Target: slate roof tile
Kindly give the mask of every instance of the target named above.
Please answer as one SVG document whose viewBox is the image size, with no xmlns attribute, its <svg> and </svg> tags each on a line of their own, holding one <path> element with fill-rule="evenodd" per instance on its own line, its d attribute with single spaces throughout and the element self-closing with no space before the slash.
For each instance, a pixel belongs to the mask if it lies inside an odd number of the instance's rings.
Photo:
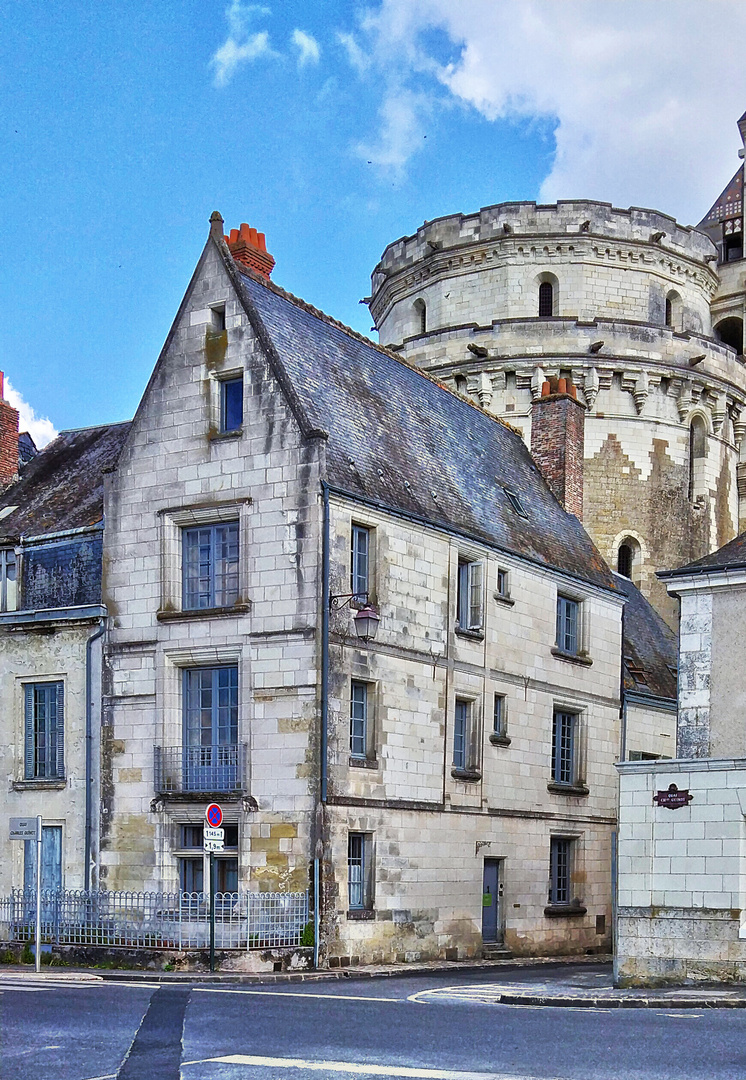
<svg viewBox="0 0 746 1080">
<path fill-rule="evenodd" d="M 631 580 L 615 573 L 616 583 L 627 599 L 624 614 L 624 689 L 648 694 L 673 700 L 677 700 L 677 681 L 678 645 L 676 636 Z"/>
</svg>

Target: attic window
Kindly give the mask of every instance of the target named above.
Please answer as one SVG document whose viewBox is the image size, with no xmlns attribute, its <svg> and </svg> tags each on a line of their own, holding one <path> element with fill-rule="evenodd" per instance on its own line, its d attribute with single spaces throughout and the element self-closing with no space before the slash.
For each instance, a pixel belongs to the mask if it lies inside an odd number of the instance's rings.
<svg viewBox="0 0 746 1080">
<path fill-rule="evenodd" d="M 629 657 L 625 657 L 625 664 L 629 673 L 637 684 L 641 685 L 648 686 L 648 681 L 643 667 L 636 661 Z"/>
<path fill-rule="evenodd" d="M 512 509 L 519 515 L 525 518 L 528 518 L 526 512 L 518 496 L 511 490 L 507 488 L 503 488 L 503 489 Z"/>
<path fill-rule="evenodd" d="M 217 333 L 222 333 L 226 328 L 226 324 L 225 303 L 211 307 L 211 329 Z"/>
</svg>

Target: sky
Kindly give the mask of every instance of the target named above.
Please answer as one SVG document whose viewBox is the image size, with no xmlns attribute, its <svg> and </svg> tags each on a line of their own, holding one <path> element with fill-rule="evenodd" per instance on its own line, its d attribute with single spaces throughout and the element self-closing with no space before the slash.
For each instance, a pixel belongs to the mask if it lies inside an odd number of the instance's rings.
<svg viewBox="0 0 746 1080">
<path fill-rule="evenodd" d="M 43 445 L 57 431 L 132 417 L 206 239 L 210 212 L 220 210 L 227 230 L 245 222 L 265 233 L 276 264 L 272 280 L 364 333 L 371 333 L 370 314 L 358 301 L 370 292 L 370 273 L 386 245 L 432 218 L 509 200 L 588 198 L 660 209 L 687 225 L 699 221 L 738 167 L 738 118 L 746 109 L 746 4 L 741 0 L 334 0 L 245 3 L 240 0 L 121 0 L 111 5 L 88 0 L 6 0 L 0 13 L 0 200 L 3 240 L 0 264 L 0 368 L 6 372 L 6 395 L 21 411 L 21 424 Z"/>
</svg>

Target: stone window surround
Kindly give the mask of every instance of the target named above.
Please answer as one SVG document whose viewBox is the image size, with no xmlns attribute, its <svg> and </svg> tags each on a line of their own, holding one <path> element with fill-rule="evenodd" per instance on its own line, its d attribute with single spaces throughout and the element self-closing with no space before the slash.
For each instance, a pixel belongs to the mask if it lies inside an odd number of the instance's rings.
<svg viewBox="0 0 746 1080">
<path fill-rule="evenodd" d="M 588 723 L 588 708 L 579 704 L 575 701 L 553 699 L 551 713 L 550 742 L 550 779 L 547 784 L 548 792 L 566 797 L 586 797 L 589 793 L 586 778 Z M 554 754 L 554 745 L 551 736 L 554 724 L 554 716 L 558 711 L 575 714 L 574 747 L 574 779 L 572 784 L 559 783 L 551 778 Z"/>
<path fill-rule="evenodd" d="M 222 383 L 241 378 L 244 384 L 244 413 L 245 411 L 246 377 L 244 366 L 233 366 L 231 367 L 221 368 L 219 372 L 209 371 L 208 376 L 208 396 L 209 400 L 208 429 L 211 439 L 238 437 L 243 433 L 243 423 L 240 429 L 228 431 L 222 430 Z"/>
<path fill-rule="evenodd" d="M 183 737 L 183 687 L 182 678 L 184 669 L 235 664 L 238 668 L 238 744 L 249 741 L 250 687 L 242 667 L 243 652 L 240 644 L 225 645 L 206 645 L 164 650 L 163 662 L 157 675 L 156 700 L 159 704 L 160 722 L 156 721 L 156 733 L 160 732 L 160 744 L 166 746 L 181 746 Z M 157 736 L 154 741 L 159 742 Z"/>
<path fill-rule="evenodd" d="M 553 656 L 560 660 L 588 667 L 592 665 L 592 659 L 590 655 L 591 622 L 589 598 L 587 594 L 563 583 L 557 587 L 555 599 L 555 638 L 554 643 L 550 651 Z M 569 653 L 560 648 L 556 638 L 556 608 L 559 597 L 574 601 L 578 606 L 577 653 Z"/>
<path fill-rule="evenodd" d="M 249 529 L 248 510 L 252 503 L 250 498 L 223 503 L 200 504 L 190 507 L 166 508 L 159 510 L 161 542 L 161 601 L 157 616 L 159 620 L 202 618 L 216 614 L 244 613 L 250 609 L 247 598 L 248 584 L 248 573 Z M 237 603 L 230 608 L 184 611 L 182 607 L 182 529 L 192 526 L 208 525 L 239 521 L 239 583 Z"/>
<path fill-rule="evenodd" d="M 16 732 L 15 774 L 12 784 L 13 790 L 61 790 L 67 787 L 68 779 L 68 764 L 67 759 L 69 742 L 68 719 L 68 672 L 56 672 L 43 674 L 27 673 L 15 676 L 14 705 L 15 720 L 14 727 Z M 53 683 L 63 682 L 65 701 L 64 722 L 65 729 L 64 752 L 65 759 L 63 776 L 48 778 L 40 778 L 26 779 L 24 755 L 25 743 L 25 686 L 30 684 Z"/>
<path fill-rule="evenodd" d="M 501 690 L 493 691 L 493 725 L 489 735 L 489 740 L 492 745 L 497 746 L 508 747 L 511 743 L 511 739 L 508 733 L 508 723 L 509 719 L 508 702 L 508 697 L 507 693 Z M 502 699 L 502 721 L 500 732 L 494 730 L 494 706 L 496 697 Z"/>
<path fill-rule="evenodd" d="M 454 628 L 457 635 L 479 640 L 484 640 L 485 610 L 484 593 L 489 567 L 489 558 L 483 551 L 465 544 L 460 544 L 454 550 L 455 560 L 455 578 L 453 586 L 453 594 L 455 598 L 454 616 Z M 460 613 L 459 606 L 461 574 L 463 566 L 479 566 L 481 579 L 480 616 L 479 625 L 461 627 L 459 617 Z M 465 603 L 467 608 L 470 608 L 470 596 L 467 595 Z M 471 585 L 469 576 L 467 587 L 471 591 Z M 469 611 L 469 622 L 471 615 Z"/>
<path fill-rule="evenodd" d="M 550 830 L 549 838 L 551 858 L 551 841 L 555 839 L 571 840 L 570 872 L 569 872 L 571 893 L 573 889 L 573 876 L 579 876 L 583 881 L 584 857 L 583 833 L 566 829 Z M 553 903 L 549 896 L 544 911 L 545 918 L 556 918 L 584 916 L 587 910 L 582 897 L 578 898 L 573 896 L 568 904 Z M 549 882 L 551 888 L 551 864 Z"/>
<path fill-rule="evenodd" d="M 452 719 L 447 735 L 449 750 L 448 757 L 451 763 L 450 772 L 452 778 L 460 782 L 472 783 L 482 781 L 481 754 L 481 695 L 470 689 L 456 688 L 453 693 L 450 712 Z M 464 702 L 469 705 L 465 743 L 466 766 L 462 768 L 453 765 L 453 741 L 455 730 L 455 711 L 457 702 Z"/>
</svg>

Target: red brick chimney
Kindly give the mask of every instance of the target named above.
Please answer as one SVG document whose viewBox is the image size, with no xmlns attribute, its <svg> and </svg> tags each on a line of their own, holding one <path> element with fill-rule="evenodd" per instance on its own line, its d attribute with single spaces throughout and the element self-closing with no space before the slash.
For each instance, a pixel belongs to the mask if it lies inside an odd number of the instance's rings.
<svg viewBox="0 0 746 1080">
<path fill-rule="evenodd" d="M 232 229 L 229 235 L 224 238 L 235 261 L 240 263 L 261 276 L 269 279 L 275 264 L 274 258 L 266 250 L 265 234 L 257 232 L 255 228 L 250 228 L 247 223 L 242 223 L 239 229 Z"/>
<path fill-rule="evenodd" d="M 566 510 L 582 520 L 583 506 L 583 471 L 585 406 L 577 400 L 576 387 L 568 380 L 554 378 L 543 383 L 540 397 L 532 401 L 531 453 L 552 492 Z"/>
<path fill-rule="evenodd" d="M 4 399 L 4 373 L 0 371 L 0 489 L 4 489 L 11 483 L 18 478 L 19 468 L 19 450 L 18 446 L 19 424 L 19 412 Z"/>
</svg>

